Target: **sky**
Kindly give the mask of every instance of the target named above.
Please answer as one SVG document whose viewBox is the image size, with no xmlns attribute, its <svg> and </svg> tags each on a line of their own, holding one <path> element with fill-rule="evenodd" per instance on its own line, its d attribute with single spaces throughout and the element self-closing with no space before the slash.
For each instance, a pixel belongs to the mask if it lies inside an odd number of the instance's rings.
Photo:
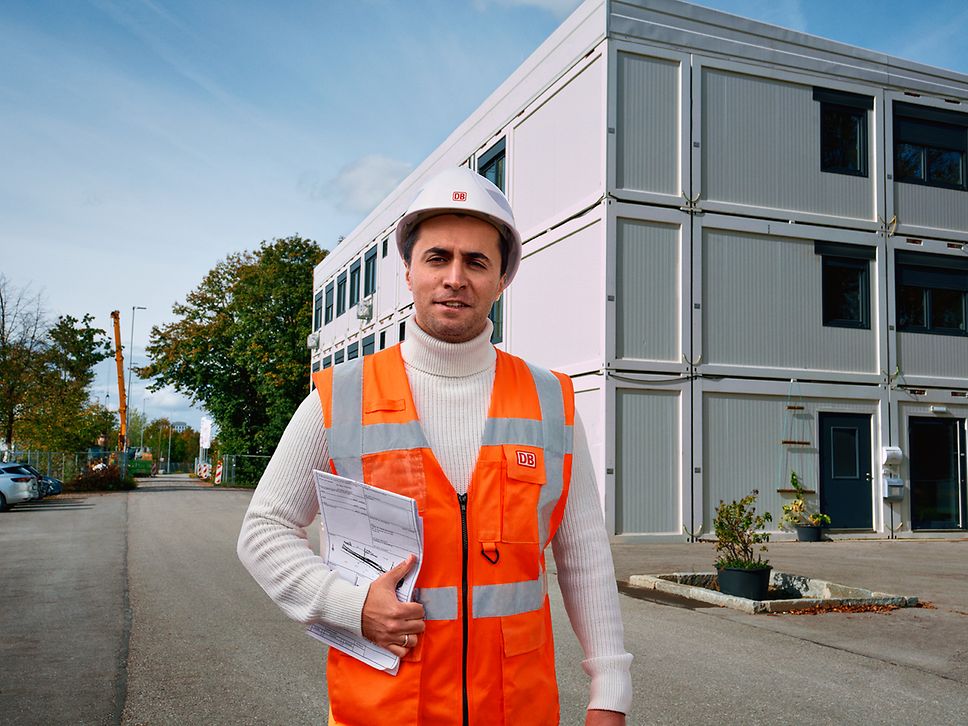
<svg viewBox="0 0 968 726">
<path fill-rule="evenodd" d="M 93 314 L 96 325 L 111 333 L 110 311 L 119 309 L 125 356 L 131 339 L 134 365 L 143 365 L 150 328 L 174 320 L 172 309 L 220 259 L 268 240 L 298 234 L 330 249 L 466 118 L 580 3 L 572 0 L 293 0 L 273 3 L 233 0 L 6 0 L 0 3 L 0 271 L 17 285 L 42 293 L 50 316 Z M 703 0 L 705 6 L 968 74 L 968 4 L 960 0 L 931 0 L 919 3 L 883 0 Z M 202 410 L 171 388 L 152 393 L 135 377 L 128 403 L 153 418 L 164 416 L 198 427 Z M 113 409 L 118 406 L 114 359 L 99 365 L 93 395 Z M 136 312 L 131 336 L 132 306 L 145 306 Z"/>
</svg>

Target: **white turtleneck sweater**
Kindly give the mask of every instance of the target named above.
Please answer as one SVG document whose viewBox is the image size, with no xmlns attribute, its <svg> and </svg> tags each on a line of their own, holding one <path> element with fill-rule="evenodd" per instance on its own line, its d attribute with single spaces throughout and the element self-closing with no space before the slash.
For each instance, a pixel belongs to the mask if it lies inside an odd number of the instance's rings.
<svg viewBox="0 0 968 726">
<path fill-rule="evenodd" d="M 324 622 L 360 634 L 362 611 L 368 588 L 351 585 L 326 567 L 325 562 L 310 549 L 306 530 L 319 511 L 312 480 L 312 469 L 327 469 L 328 451 L 319 398 L 314 391 L 304 399 L 288 425 L 258 485 L 244 519 L 238 543 L 238 554 L 245 567 L 273 600 L 293 619 L 302 623 Z M 592 681 L 588 708 L 628 712 L 631 703 L 630 654 L 626 653 L 612 560 L 584 430 L 576 412 L 572 477 L 562 523 L 552 542 L 559 584 L 570 621 L 586 656 L 582 664 Z M 435 339 L 413 324 L 401 349 L 420 422 L 434 454 L 457 493 L 466 493 L 478 455 L 494 378 L 496 354 L 490 342 L 491 326 L 489 321 L 485 332 L 471 341 L 454 345 Z"/>
</svg>

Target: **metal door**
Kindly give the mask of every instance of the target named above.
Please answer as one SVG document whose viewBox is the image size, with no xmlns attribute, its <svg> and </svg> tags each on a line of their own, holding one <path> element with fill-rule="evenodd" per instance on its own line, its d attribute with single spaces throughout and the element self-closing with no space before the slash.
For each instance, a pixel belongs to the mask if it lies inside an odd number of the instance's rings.
<svg viewBox="0 0 968 726">
<path fill-rule="evenodd" d="M 912 417 L 909 421 L 909 449 L 912 525 L 912 529 L 950 529 L 965 528 L 966 523 L 965 468 L 965 433 L 963 420 L 948 418 L 924 418 Z"/>
<path fill-rule="evenodd" d="M 852 529 L 871 530 L 873 526 L 871 459 L 871 415 L 865 414 L 819 413 L 820 434 L 819 451 L 820 464 L 819 497 L 821 511 L 831 517 L 830 528 L 837 530 Z"/>
</svg>

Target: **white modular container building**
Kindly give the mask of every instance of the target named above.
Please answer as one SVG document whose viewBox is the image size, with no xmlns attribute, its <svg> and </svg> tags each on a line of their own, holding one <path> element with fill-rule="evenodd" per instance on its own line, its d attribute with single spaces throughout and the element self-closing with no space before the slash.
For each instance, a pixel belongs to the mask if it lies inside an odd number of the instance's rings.
<svg viewBox="0 0 968 726">
<path fill-rule="evenodd" d="M 968 77 L 673 0 L 587 0 L 317 267 L 312 367 L 327 366 L 395 344 L 405 335 L 412 304 L 391 236 L 396 222 L 426 177 L 449 165 L 469 165 L 507 190 L 525 243 L 521 270 L 494 313 L 496 345 L 572 376 L 591 446 L 608 525 L 617 540 L 679 541 L 710 534 L 716 504 L 759 490 L 759 507 L 779 515 L 794 470 L 832 519 L 831 536 L 963 536 L 966 526 L 966 420 L 968 416 Z"/>
</svg>

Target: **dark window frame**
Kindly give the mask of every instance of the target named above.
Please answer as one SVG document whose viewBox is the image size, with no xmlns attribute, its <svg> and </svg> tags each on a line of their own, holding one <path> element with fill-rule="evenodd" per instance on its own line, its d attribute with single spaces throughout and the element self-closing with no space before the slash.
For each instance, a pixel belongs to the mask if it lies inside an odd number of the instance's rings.
<svg viewBox="0 0 968 726">
<path fill-rule="evenodd" d="M 321 289 L 314 294 L 313 317 L 313 330 L 318 331 L 322 327 L 323 313 L 323 290 Z"/>
<path fill-rule="evenodd" d="M 402 320 L 404 321 L 400 321 L 398 328 L 398 342 L 404 342 L 406 333 L 406 320 Z"/>
<path fill-rule="evenodd" d="M 338 275 L 336 285 L 336 319 L 346 312 L 347 272 L 345 271 Z"/>
<path fill-rule="evenodd" d="M 901 102 L 893 102 L 893 122 L 894 182 L 962 191 L 968 191 L 968 113 Z M 960 155 L 960 166 L 961 182 L 954 184 L 930 178 L 930 167 L 928 157 L 931 151 L 954 152 Z M 901 145 L 921 149 L 921 176 L 903 175 L 902 165 L 898 163 Z"/>
<path fill-rule="evenodd" d="M 346 360 L 348 361 L 353 360 L 359 357 L 359 342 L 355 342 L 348 345 L 346 351 Z"/>
<path fill-rule="evenodd" d="M 821 276 L 822 326 L 867 330 L 871 329 L 871 278 L 870 263 L 876 259 L 876 247 L 826 242 L 815 242 L 815 254 L 821 255 Z M 859 318 L 845 318 L 837 317 L 828 302 L 830 296 L 828 287 L 833 283 L 834 271 L 846 270 L 857 270 L 860 274 L 858 289 L 858 304 Z"/>
<path fill-rule="evenodd" d="M 384 350 L 386 347 L 386 336 L 387 330 L 385 329 L 381 331 L 380 330 L 379 347 L 380 350 Z"/>
<path fill-rule="evenodd" d="M 322 369 L 324 370 L 332 366 L 332 355 L 327 355 L 322 358 Z"/>
<path fill-rule="evenodd" d="M 340 364 L 344 363 L 344 349 L 341 348 L 334 353 L 333 364 L 334 366 Z"/>
<path fill-rule="evenodd" d="M 334 282 L 330 281 L 325 288 L 325 304 L 324 325 L 332 322 L 334 318 Z"/>
<path fill-rule="evenodd" d="M 388 253 L 388 248 L 389 238 L 385 238 L 382 243 L 382 249 L 381 258 L 386 258 Z"/>
<path fill-rule="evenodd" d="M 363 292 L 363 297 L 368 297 L 376 292 L 376 268 L 377 246 L 373 245 L 364 255 Z"/>
<path fill-rule="evenodd" d="M 361 348 L 362 356 L 372 355 L 375 351 L 375 334 L 369 334 L 363 338 Z"/>
<path fill-rule="evenodd" d="M 349 301 L 348 306 L 351 308 L 359 303 L 360 297 L 361 263 L 358 259 L 351 264 L 349 272 Z"/>
<path fill-rule="evenodd" d="M 493 182 L 502 192 L 506 192 L 506 139 L 502 138 L 479 156 L 477 166 L 478 173 Z"/>
<path fill-rule="evenodd" d="M 869 176 L 869 120 L 867 112 L 873 110 L 874 98 L 869 96 L 831 89 L 817 87 L 813 88 L 813 100 L 820 103 L 820 172 L 841 174 L 866 178 Z M 827 145 L 831 140 L 826 133 L 825 120 L 832 114 L 846 115 L 859 120 L 858 128 L 859 136 L 857 144 L 858 168 L 829 163 L 828 159 L 832 151 Z"/>
<path fill-rule="evenodd" d="M 492 305 L 487 317 L 490 319 L 493 326 L 490 342 L 495 345 L 503 342 L 503 293 Z"/>
<path fill-rule="evenodd" d="M 959 337 L 968 337 L 968 259 L 954 256 L 902 251 L 895 251 L 895 318 L 897 332 L 901 332 Z M 933 319 L 935 297 L 940 292 L 955 293 L 961 295 L 961 328 L 935 326 Z M 922 324 L 902 324 L 902 291 L 904 287 L 921 291 L 922 307 Z"/>
</svg>

